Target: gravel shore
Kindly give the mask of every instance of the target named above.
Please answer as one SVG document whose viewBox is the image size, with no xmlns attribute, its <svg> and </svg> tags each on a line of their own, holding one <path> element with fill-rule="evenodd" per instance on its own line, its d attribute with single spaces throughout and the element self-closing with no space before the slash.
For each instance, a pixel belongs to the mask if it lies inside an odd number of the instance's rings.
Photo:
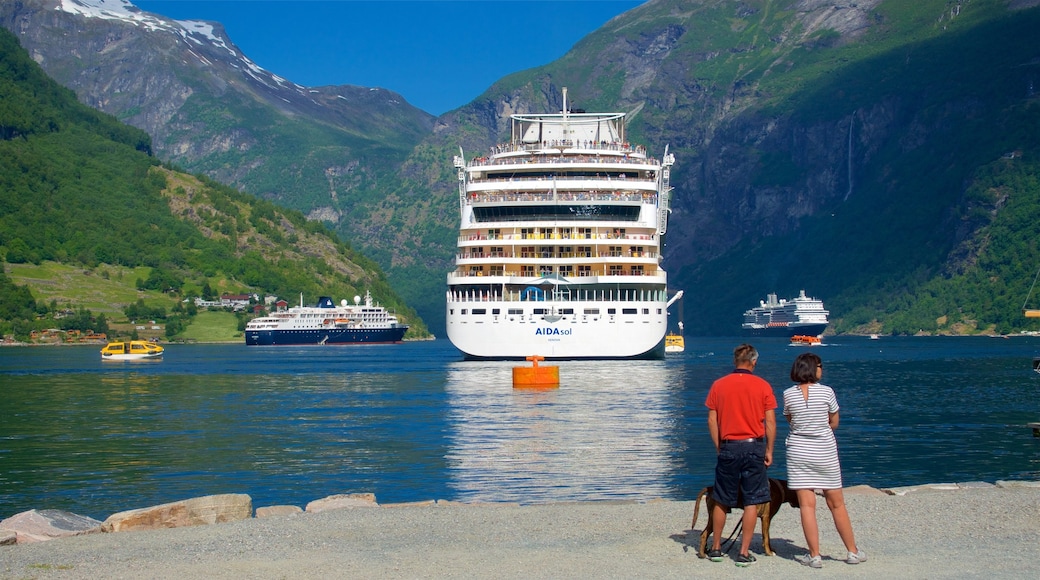
<svg viewBox="0 0 1040 580">
<path fill-rule="evenodd" d="M 818 502 L 824 568 L 813 571 L 798 564 L 793 557 L 806 551 L 797 512 L 785 505 L 774 519 L 771 534 L 775 557 L 761 554 L 760 525 L 751 546 L 759 561 L 750 568 L 737 568 L 730 559 L 717 564 L 696 557 L 696 534 L 690 531 L 693 501 L 585 502 L 533 505 L 432 503 L 352 509 L 253 519 L 225 524 L 161 530 L 88 535 L 0 548 L 0 578 L 446 578 L 778 578 L 832 577 L 855 578 L 1036 578 L 1040 573 L 1040 484 L 1030 481 L 923 486 L 893 490 L 897 496 L 862 487 L 846 490 L 847 502 L 859 546 L 869 554 L 869 561 L 858 565 L 844 564 L 845 553 L 822 500 Z M 737 518 L 731 515 L 726 526 L 727 537 Z M 697 532 L 705 522 L 703 506 Z"/>
</svg>

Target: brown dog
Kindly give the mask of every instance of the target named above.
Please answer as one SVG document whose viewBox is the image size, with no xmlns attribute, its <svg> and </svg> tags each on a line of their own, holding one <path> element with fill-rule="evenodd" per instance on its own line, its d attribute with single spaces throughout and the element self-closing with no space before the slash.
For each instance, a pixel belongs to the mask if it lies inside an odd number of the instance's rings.
<svg viewBox="0 0 1040 580">
<path fill-rule="evenodd" d="M 762 522 L 763 549 L 766 555 L 773 555 L 770 543 L 769 529 L 771 519 L 778 511 L 783 503 L 789 503 L 794 509 L 799 507 L 796 493 L 788 488 L 786 480 L 769 478 L 770 500 L 768 504 L 758 504 L 758 517 Z M 707 523 L 700 536 L 698 555 L 701 558 L 706 558 L 706 547 L 708 538 L 712 531 L 713 513 L 716 503 L 712 496 L 713 486 L 708 486 L 699 493 L 695 504 L 695 508 L 691 525 L 691 530 L 695 529 L 701 499 L 706 497 L 705 504 L 707 512 Z M 731 509 L 724 506 L 726 513 L 730 513 Z"/>
</svg>

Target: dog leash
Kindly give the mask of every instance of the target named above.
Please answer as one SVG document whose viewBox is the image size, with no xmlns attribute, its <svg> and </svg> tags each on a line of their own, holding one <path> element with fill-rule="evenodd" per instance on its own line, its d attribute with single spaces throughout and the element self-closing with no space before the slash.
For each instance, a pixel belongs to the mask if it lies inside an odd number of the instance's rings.
<svg viewBox="0 0 1040 580">
<path fill-rule="evenodd" d="M 721 545 L 723 552 L 728 554 L 730 550 L 735 542 L 735 537 L 737 533 L 742 527 L 742 519 L 739 519 L 733 529 L 730 535 Z"/>
</svg>

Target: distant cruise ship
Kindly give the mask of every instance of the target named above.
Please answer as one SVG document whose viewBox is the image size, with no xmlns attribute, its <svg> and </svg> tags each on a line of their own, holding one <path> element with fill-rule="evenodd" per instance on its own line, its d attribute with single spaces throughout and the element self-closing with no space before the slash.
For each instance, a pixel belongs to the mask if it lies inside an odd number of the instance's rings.
<svg viewBox="0 0 1040 580">
<path fill-rule="evenodd" d="M 817 336 L 822 333 L 828 324 L 828 311 L 824 309 L 822 301 L 815 298 L 807 297 L 803 289 L 797 298 L 790 300 L 778 300 L 776 294 L 767 294 L 767 301 L 760 301 L 760 305 L 745 312 L 742 329 L 754 336 L 776 336 L 791 337 L 797 335 Z"/>
<path fill-rule="evenodd" d="M 563 90 L 563 110 L 557 114 L 513 114 L 511 142 L 493 147 L 489 155 L 466 161 L 457 155 L 460 225 L 455 268 L 447 277 L 446 320 L 448 338 L 467 358 L 516 360 L 537 354 L 547 359 L 617 359 L 663 358 L 667 325 L 667 276 L 661 265 L 662 239 L 666 231 L 670 197 L 669 174 L 675 158 L 666 151 L 660 161 L 627 140 L 624 113 L 590 113 L 567 110 L 567 89 Z"/>
<path fill-rule="evenodd" d="M 367 343 L 400 343 L 409 326 L 399 322 L 395 316 L 379 305 L 374 304 L 370 293 L 366 292 L 363 304 L 360 296 L 354 296 L 354 305 L 343 299 L 338 307 L 330 297 L 320 297 L 316 306 L 300 306 L 274 312 L 266 316 L 256 318 L 248 322 L 245 329 L 245 340 L 247 345 L 321 345 Z"/>
</svg>

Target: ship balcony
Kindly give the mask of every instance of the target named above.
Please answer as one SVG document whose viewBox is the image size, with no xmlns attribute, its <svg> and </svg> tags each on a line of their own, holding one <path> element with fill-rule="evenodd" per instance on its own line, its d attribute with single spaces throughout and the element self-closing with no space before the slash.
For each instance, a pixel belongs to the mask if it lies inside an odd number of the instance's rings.
<svg viewBox="0 0 1040 580">
<path fill-rule="evenodd" d="M 507 179 L 489 179 L 471 180 L 466 183 L 467 194 L 475 201 L 490 203 L 515 202 L 542 202 L 555 200 L 573 202 L 595 202 L 599 203 L 622 202 L 654 203 L 658 185 L 656 180 L 631 178 L 607 180 L 602 178 L 575 177 L 550 179 L 542 177 L 514 177 Z"/>
<path fill-rule="evenodd" d="M 574 261 L 579 260 L 586 263 L 589 259 L 609 259 L 613 261 L 624 263 L 655 263 L 661 254 L 654 251 L 629 249 L 625 250 L 587 251 L 553 251 L 549 248 L 544 248 L 540 251 L 526 251 L 506 252 L 464 251 L 456 254 L 456 260 L 459 265 L 497 260 L 530 262 L 532 260 Z"/>
<path fill-rule="evenodd" d="M 657 237 L 656 232 L 651 230 L 647 233 L 628 231 L 636 228 L 619 228 L 613 227 L 599 228 L 593 227 L 585 228 L 581 227 L 567 228 L 495 228 L 473 232 L 464 233 L 457 238 L 459 248 L 477 245 L 491 241 L 501 241 L 515 243 L 522 241 L 529 242 L 539 245 L 547 242 L 551 243 L 555 241 L 568 240 L 578 244 L 585 240 L 597 240 L 628 241 L 652 245 L 656 245 Z"/>
<path fill-rule="evenodd" d="M 593 163 L 642 162 L 660 166 L 658 160 L 647 156 L 647 149 L 640 145 L 633 146 L 627 143 L 614 141 L 572 140 L 553 141 L 534 143 L 505 143 L 494 146 L 490 151 L 491 155 L 473 158 L 468 167 L 493 167 L 521 163 L 547 162 L 563 153 L 581 158 L 582 162 Z"/>
<path fill-rule="evenodd" d="M 500 270 L 496 269 L 476 270 L 459 270 L 448 273 L 447 279 L 449 284 L 462 284 L 468 282 L 486 284 L 531 284 L 533 279 L 562 277 L 575 283 L 586 284 L 599 284 L 603 283 L 618 284 L 630 283 L 639 284 L 666 284 L 668 275 L 662 270 L 655 269 L 617 268 L 599 268 L 586 270 L 565 272 L 547 270 L 539 272 L 525 271 L 514 268 Z"/>
</svg>

